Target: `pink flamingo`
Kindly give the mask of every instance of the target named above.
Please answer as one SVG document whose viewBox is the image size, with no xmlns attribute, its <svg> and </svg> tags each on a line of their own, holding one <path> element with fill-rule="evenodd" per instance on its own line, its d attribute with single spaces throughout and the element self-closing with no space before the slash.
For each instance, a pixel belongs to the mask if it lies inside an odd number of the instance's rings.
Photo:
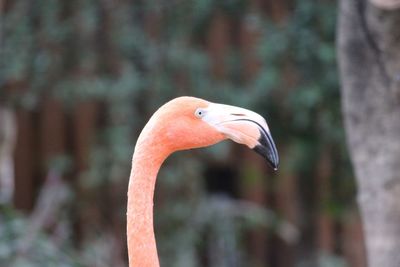
<svg viewBox="0 0 400 267">
<path fill-rule="evenodd" d="M 170 154 L 176 151 L 210 146 L 228 138 L 238 143 L 246 145 L 266 158 L 270 165 L 276 170 L 279 162 L 277 151 L 266 122 L 261 116 L 252 111 L 237 107 L 213 103 L 193 97 L 180 97 L 170 101 L 157 110 L 143 129 L 137 141 L 133 157 L 128 192 L 127 217 L 127 235 L 129 262 L 129 267 L 158 267 L 159 263 L 153 227 L 153 199 L 156 177 L 162 163 Z"/>
</svg>

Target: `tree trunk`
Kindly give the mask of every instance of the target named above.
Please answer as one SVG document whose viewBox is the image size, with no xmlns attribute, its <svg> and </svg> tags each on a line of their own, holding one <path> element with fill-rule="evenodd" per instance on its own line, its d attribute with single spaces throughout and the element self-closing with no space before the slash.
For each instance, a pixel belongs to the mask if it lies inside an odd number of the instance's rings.
<svg viewBox="0 0 400 267">
<path fill-rule="evenodd" d="M 358 200 L 363 220 L 369 266 L 375 266 L 396 267 L 400 266 L 400 95 L 400 10 L 395 8 L 389 9 L 381 9 L 366 0 L 341 0 L 340 5 L 338 32 L 338 45 L 339 63 L 342 86 L 343 108 L 348 143 L 358 185 Z"/>
</svg>

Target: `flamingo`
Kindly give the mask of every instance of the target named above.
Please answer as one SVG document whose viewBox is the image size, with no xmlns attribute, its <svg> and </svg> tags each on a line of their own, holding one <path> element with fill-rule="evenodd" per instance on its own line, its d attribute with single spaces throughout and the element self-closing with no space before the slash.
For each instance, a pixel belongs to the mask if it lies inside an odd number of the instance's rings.
<svg viewBox="0 0 400 267">
<path fill-rule="evenodd" d="M 278 166 L 279 160 L 277 150 L 266 122 L 263 117 L 252 111 L 242 108 L 209 102 L 199 98 L 183 96 L 173 99 L 162 106 L 155 112 L 139 135 L 134 151 L 128 189 L 127 218 L 127 236 L 129 267 L 159 267 L 159 262 L 153 226 L 153 201 L 154 191 L 157 174 L 164 160 L 172 153 L 176 151 L 210 146 L 226 139 L 230 139 L 236 142 L 247 146 L 263 156 L 275 171 Z"/>
</svg>

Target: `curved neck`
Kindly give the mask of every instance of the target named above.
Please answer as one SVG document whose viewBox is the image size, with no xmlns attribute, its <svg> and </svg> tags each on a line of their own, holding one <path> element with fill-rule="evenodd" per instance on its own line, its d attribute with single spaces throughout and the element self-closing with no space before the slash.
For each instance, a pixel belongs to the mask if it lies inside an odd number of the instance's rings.
<svg viewBox="0 0 400 267">
<path fill-rule="evenodd" d="M 130 176 L 128 192 L 127 217 L 127 237 L 128 245 L 129 267 L 158 267 L 159 264 L 153 226 L 153 200 L 156 178 L 161 165 L 169 153 L 166 152 L 166 148 L 162 144 L 162 140 L 159 140 L 156 135 L 143 131 L 138 140 L 132 160 L 132 168 Z"/>
</svg>

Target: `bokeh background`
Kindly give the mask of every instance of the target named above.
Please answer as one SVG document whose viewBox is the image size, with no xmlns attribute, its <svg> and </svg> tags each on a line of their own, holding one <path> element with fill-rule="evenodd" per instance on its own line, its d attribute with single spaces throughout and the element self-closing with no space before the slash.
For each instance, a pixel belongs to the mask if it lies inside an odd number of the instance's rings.
<svg viewBox="0 0 400 267">
<path fill-rule="evenodd" d="M 244 266 L 300 267 L 323 266 L 366 266 L 361 224 L 355 202 L 355 184 L 346 148 L 342 122 L 335 47 L 335 35 L 337 4 L 334 0 L 220 0 L 119 0 L 66 0 L 0 0 L 0 56 L 0 266 L 20 267 L 31 266 L 127 266 L 125 226 L 126 214 L 126 194 L 132 154 L 136 138 L 151 115 L 160 105 L 177 96 L 192 95 L 212 101 L 250 108 L 266 117 L 280 154 L 281 164 L 277 172 L 271 171 L 262 158 L 244 147 L 228 141 L 211 148 L 175 153 L 163 166 L 157 183 L 155 205 L 155 229 L 161 265 L 182 267 L 201 266 L 219 267 Z"/>
</svg>

